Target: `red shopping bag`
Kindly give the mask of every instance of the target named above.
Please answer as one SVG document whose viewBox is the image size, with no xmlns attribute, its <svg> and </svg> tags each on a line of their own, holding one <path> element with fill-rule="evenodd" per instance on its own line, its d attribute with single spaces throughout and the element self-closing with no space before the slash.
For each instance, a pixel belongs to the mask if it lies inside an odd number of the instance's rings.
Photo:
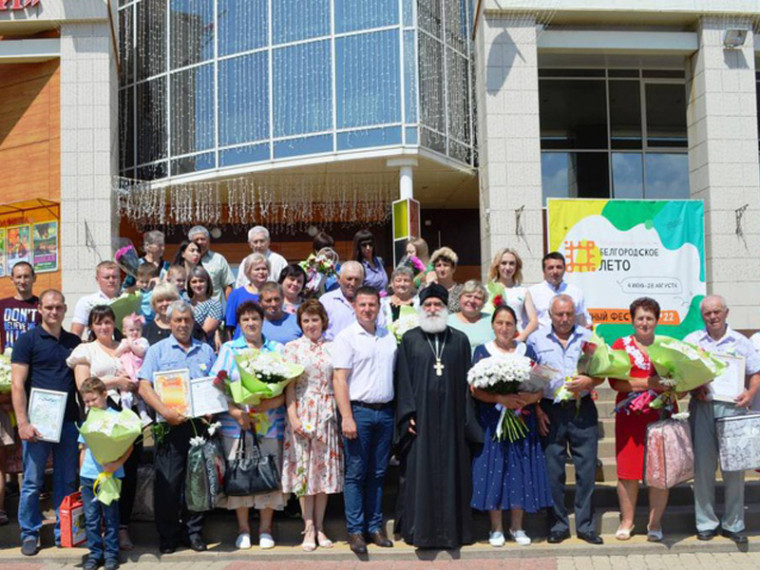
<svg viewBox="0 0 760 570">
<path fill-rule="evenodd" d="M 65 548 L 69 548 L 78 546 L 86 542 L 86 529 L 83 503 L 81 496 L 81 492 L 75 492 L 62 500 L 60 507 L 61 546 Z"/>
</svg>

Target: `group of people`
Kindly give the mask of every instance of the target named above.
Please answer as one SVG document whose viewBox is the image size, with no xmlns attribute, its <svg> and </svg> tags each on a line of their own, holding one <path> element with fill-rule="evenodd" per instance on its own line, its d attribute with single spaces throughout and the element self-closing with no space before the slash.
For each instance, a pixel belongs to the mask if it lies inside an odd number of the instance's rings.
<svg viewBox="0 0 760 570">
<path fill-rule="evenodd" d="M 23 471 L 18 516 L 24 555 L 37 554 L 42 521 L 39 504 L 48 457 L 53 456 L 53 501 L 57 512 L 63 498 L 76 490 L 78 476 L 84 497 L 92 497 L 93 479 L 105 469 L 124 479 L 119 503 L 87 510 L 89 568 L 118 567 L 118 551 L 133 548 L 128 531 L 143 451 L 141 442 L 116 463 L 101 466 L 85 451 L 80 465 L 77 449 L 83 447 L 76 428 L 88 407 L 130 408 L 155 425 L 155 519 L 162 553 L 171 553 L 181 544 L 203 551 L 203 513 L 187 511 L 183 497 L 190 440 L 209 426 L 203 419 L 185 417 L 162 401 L 152 383 L 157 372 L 188 368 L 191 379 L 223 374 L 233 382 L 241 378 L 234 356 L 250 349 L 279 353 L 305 370 L 281 395 L 249 407 L 233 403 L 218 418 L 224 452 L 230 461 L 255 443 L 279 465 L 281 489 L 262 495 L 220 497 L 216 505 L 237 512 L 237 549 L 252 548 L 250 508 L 259 510 L 258 547 L 273 548 L 272 516 L 294 495 L 299 499 L 304 525 L 302 549 L 331 548 L 323 523 L 329 494 L 343 493 L 349 547 L 357 554 L 367 553 L 367 545 L 393 546 L 383 527 L 382 497 L 386 470 L 392 456 L 400 462 L 395 532 L 418 548 L 454 548 L 474 542 L 472 509 L 488 512 L 491 527 L 488 540 L 495 548 L 510 540 L 525 546 L 531 542 L 522 525 L 524 514 L 547 510 L 549 543 L 559 543 L 570 536 L 565 476 L 568 449 L 576 470 L 574 505 L 577 536 L 591 544 L 603 543 L 592 522 L 598 437 L 594 388 L 607 380 L 578 374 L 577 365 L 592 322 L 581 290 L 564 280 L 565 259 L 555 251 L 543 257 L 543 281 L 528 288 L 523 283 L 521 257 L 511 248 L 497 252 L 488 271 L 489 282 L 454 280 L 459 257 L 447 246 L 430 253 L 424 239 L 409 240 L 406 258 L 388 276 L 370 231 L 358 231 L 354 240 L 355 258 L 338 265 L 337 275 L 323 275 L 318 287 L 306 290 L 307 272 L 271 250 L 269 232 L 259 225 L 247 234 L 253 252 L 241 262 L 237 278 L 222 255 L 212 251 L 209 231 L 196 225 L 170 265 L 163 260 L 164 237 L 158 230 L 145 233 L 138 274 L 121 285 L 119 266 L 107 260 L 96 267 L 97 292 L 78 300 L 69 331 L 63 328 L 66 306 L 62 292 L 52 289 L 33 295 L 34 268 L 21 261 L 11 271 L 17 295 L 0 301 L 0 332 L 3 348 L 12 348 L 12 401 L 0 401 L 0 461 L 15 440 L 9 417 L 13 412 L 23 449 Z M 721 521 L 715 511 L 716 418 L 742 413 L 760 388 L 760 352 L 749 340 L 728 327 L 726 302 L 718 295 L 704 298 L 701 307 L 705 327 L 687 339 L 711 352 L 738 354 L 746 358 L 747 389 L 734 404 L 710 401 L 704 389 L 693 392 L 690 407 L 695 446 L 695 509 L 698 537 L 707 540 L 719 533 L 744 543 L 743 473 L 724 473 L 726 512 Z M 634 530 L 633 514 L 643 470 L 646 427 L 660 415 L 649 412 L 638 415 L 617 414 L 615 431 L 621 523 L 615 537 L 626 541 Z M 469 387 L 466 373 L 476 361 L 513 353 L 550 367 L 557 373 L 543 392 L 500 395 Z M 630 305 L 633 333 L 615 344 L 629 355 L 633 379 L 608 379 L 620 402 L 634 391 L 663 390 L 646 351 L 653 342 L 660 309 L 655 300 L 641 297 Z M 27 400 L 32 387 L 69 393 L 60 442 L 43 441 L 27 415 Z M 522 411 L 528 435 L 513 442 L 495 438 L 502 409 Z M 668 492 L 649 488 L 648 540 L 660 541 Z M 110 304 L 124 288 L 141 290 L 148 303 L 118 323 Z M 314 250 L 336 261 L 333 238 L 322 232 L 315 237 Z M 391 325 L 412 313 L 419 323 L 397 339 Z M 557 403 L 555 394 L 562 385 L 576 397 Z M 0 475 L 0 509 L 6 479 Z M 506 532 L 501 513 L 511 511 Z M 54 539 L 60 544 L 60 527 L 57 519 Z M 0 524 L 9 518 L 0 510 Z"/>
</svg>

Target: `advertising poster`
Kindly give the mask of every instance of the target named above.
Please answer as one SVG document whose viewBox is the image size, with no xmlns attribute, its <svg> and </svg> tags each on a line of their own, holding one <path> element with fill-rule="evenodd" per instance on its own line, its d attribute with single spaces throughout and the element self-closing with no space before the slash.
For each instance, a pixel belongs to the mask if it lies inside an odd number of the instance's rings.
<svg viewBox="0 0 760 570">
<path fill-rule="evenodd" d="M 8 275 L 16 262 L 25 261 L 32 264 L 31 227 L 28 225 L 7 228 L 5 248 L 6 256 L 6 268 Z"/>
<path fill-rule="evenodd" d="M 0 230 L 0 277 L 4 277 L 10 273 L 6 269 L 6 231 L 4 228 Z"/>
<path fill-rule="evenodd" d="M 705 294 L 704 211 L 702 201 L 680 201 L 549 199 L 548 204 L 548 250 L 561 252 L 567 258 L 565 280 L 583 289 L 587 306 L 600 335 L 610 344 L 620 337 L 633 333 L 628 308 L 631 302 L 640 297 L 651 297 L 660 304 L 661 312 L 657 333 L 682 339 L 686 334 L 703 327 L 698 305 Z"/>
<path fill-rule="evenodd" d="M 33 266 L 36 272 L 50 272 L 58 270 L 58 221 L 48 221 L 50 222 L 36 223 L 33 227 Z"/>
</svg>

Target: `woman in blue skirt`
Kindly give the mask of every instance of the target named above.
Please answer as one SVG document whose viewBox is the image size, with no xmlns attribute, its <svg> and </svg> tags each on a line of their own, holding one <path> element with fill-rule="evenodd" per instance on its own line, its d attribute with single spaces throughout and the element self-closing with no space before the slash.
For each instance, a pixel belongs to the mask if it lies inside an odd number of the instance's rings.
<svg viewBox="0 0 760 570">
<path fill-rule="evenodd" d="M 502 510 L 511 510 L 509 537 L 520 545 L 529 545 L 532 541 L 522 529 L 523 512 L 533 513 L 553 505 L 546 470 L 545 457 L 540 444 L 534 404 L 541 399 L 543 393 L 522 393 L 511 395 L 497 395 L 473 388 L 473 395 L 478 401 L 478 419 L 484 430 L 484 446 L 473 458 L 473 494 L 471 505 L 475 510 L 488 510 L 491 526 L 488 542 L 494 547 L 504 546 L 505 540 L 502 519 Z M 535 354 L 526 344 L 513 340 L 517 334 L 516 315 L 511 307 L 502 304 L 494 312 L 491 320 L 496 340 L 477 347 L 473 356 L 473 364 L 484 358 L 497 357 L 503 354 L 518 354 L 535 360 Z M 528 428 L 528 435 L 514 442 L 494 440 L 501 412 L 497 404 L 512 410 L 521 408 L 528 412 L 523 418 Z"/>
</svg>

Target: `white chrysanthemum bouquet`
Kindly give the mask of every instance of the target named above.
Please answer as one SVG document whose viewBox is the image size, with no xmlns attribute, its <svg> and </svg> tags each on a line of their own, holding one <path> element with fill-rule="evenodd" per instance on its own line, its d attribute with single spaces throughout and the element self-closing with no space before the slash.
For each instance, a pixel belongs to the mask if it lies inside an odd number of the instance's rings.
<svg viewBox="0 0 760 570">
<path fill-rule="evenodd" d="M 5 392 L 11 392 L 11 355 L 12 349 L 8 347 L 0 356 L 0 393 Z"/>
</svg>

